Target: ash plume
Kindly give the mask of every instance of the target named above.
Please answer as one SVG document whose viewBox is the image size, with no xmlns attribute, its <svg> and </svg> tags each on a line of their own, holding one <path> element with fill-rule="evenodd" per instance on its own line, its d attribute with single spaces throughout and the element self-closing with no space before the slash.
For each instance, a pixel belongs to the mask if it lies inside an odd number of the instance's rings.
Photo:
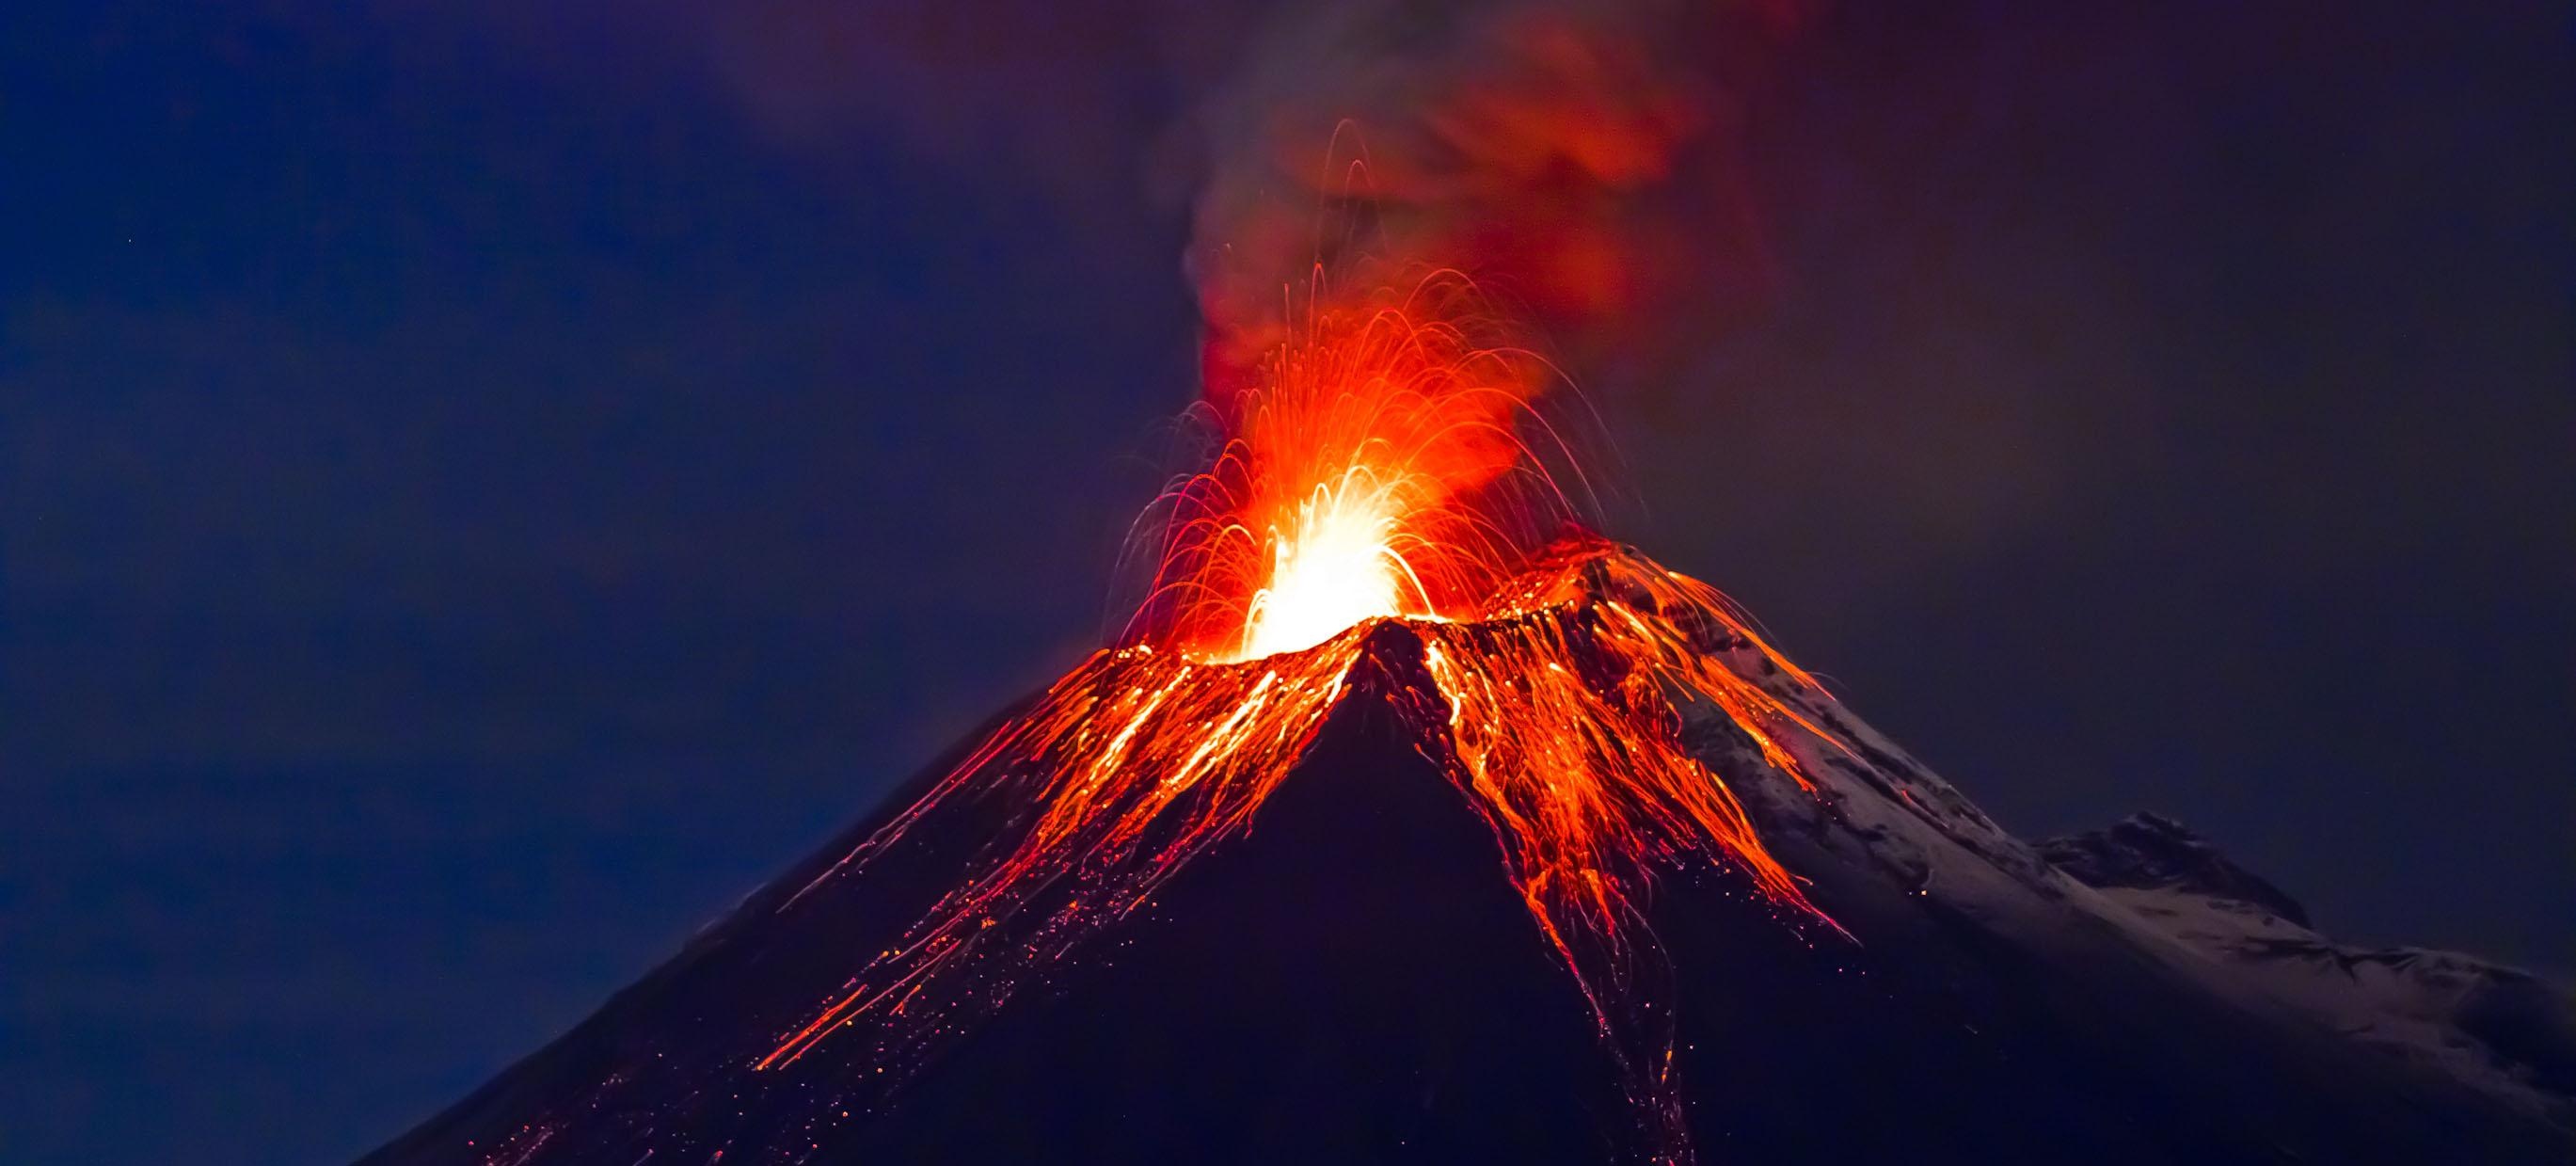
<svg viewBox="0 0 2576 1166">
<path fill-rule="evenodd" d="M 1074 221 L 1097 224 L 1119 203 L 1187 206 L 1192 224 L 1185 265 L 1205 322 L 1209 395 L 1221 403 L 1279 340 L 1309 287 L 1351 295 L 1453 267 L 1583 374 L 1612 354 L 1627 362 L 1671 348 L 1683 321 L 1698 342 L 1762 304 L 1772 272 L 1748 171 L 1749 127 L 1782 54 L 1811 22 L 1813 0 L 1573 2 L 1569 0 L 1354 0 L 1317 4 L 1115 0 L 1074 10 L 1022 0 L 970 0 L 934 6 L 771 0 L 713 8 L 643 0 L 614 22 L 493 5 L 491 28 L 537 52 L 604 43 L 645 76 L 676 64 L 712 83 L 757 131 L 783 146 L 829 159 L 890 144 L 935 163 L 1010 158 L 1027 186 L 1052 193 Z"/>
<path fill-rule="evenodd" d="M 1670 322 L 1687 317 L 1704 330 L 1757 303 L 1770 277 L 1758 212 L 1746 177 L 1747 121 L 1770 64 L 1803 23 L 1799 3 L 1582 5 L 1524 0 L 1453 6 L 1373 0 L 1281 11 L 1242 38 L 1251 53 L 1199 108 L 1192 127 L 1202 152 L 1188 265 L 1207 328 L 1205 359 L 1210 397 L 1222 401 L 1287 331 L 1310 285 L 1328 297 L 1453 267 L 1581 366 L 1607 349 L 1652 350 Z"/>
</svg>

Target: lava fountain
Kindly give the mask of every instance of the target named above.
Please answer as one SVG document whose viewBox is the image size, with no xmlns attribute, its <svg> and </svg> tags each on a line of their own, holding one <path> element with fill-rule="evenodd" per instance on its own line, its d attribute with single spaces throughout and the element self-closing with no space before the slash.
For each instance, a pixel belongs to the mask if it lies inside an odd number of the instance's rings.
<svg viewBox="0 0 2576 1166">
<path fill-rule="evenodd" d="M 1635 1108 L 1643 1150 L 1657 1162 L 1693 1157 L 1674 1079 L 1668 975 L 1643 902 L 1657 875 L 1696 867 L 1730 869 L 1791 916 L 1831 926 L 1765 848 L 1728 785 L 1682 746 L 1681 708 L 1699 702 L 1722 710 L 1775 768 L 1811 789 L 1802 752 L 1845 748 L 1833 732 L 1717 661 L 1720 650 L 1758 649 L 1797 687 L 1820 694 L 1814 679 L 1771 650 L 1723 596 L 1586 530 L 1545 464 L 1564 451 L 1527 404 L 1553 372 L 1529 353 L 1480 343 L 1465 280 L 1443 275 L 1376 305 L 1311 308 L 1294 338 L 1269 354 L 1256 383 L 1213 407 L 1229 438 L 1210 466 L 1170 489 L 1151 591 L 1118 646 L 1098 652 L 988 737 L 927 793 L 805 888 L 866 865 L 939 805 L 967 797 L 1017 807 L 1004 831 L 896 945 L 880 952 L 757 1062 L 759 1070 L 786 1066 L 848 1029 L 874 1039 L 873 1064 L 900 1072 L 1108 925 L 1136 913 L 1193 858 L 1245 831 L 1344 696 L 1381 626 L 1395 621 L 1418 643 L 1433 692 L 1405 710 L 1420 744 L 1494 833 L 1505 873 L 1588 1003 Z"/>
</svg>

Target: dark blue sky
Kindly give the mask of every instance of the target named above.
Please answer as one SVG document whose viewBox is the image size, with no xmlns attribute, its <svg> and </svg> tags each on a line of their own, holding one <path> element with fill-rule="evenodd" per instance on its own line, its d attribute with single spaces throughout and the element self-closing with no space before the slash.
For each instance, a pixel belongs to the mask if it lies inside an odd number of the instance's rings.
<svg viewBox="0 0 2576 1166">
<path fill-rule="evenodd" d="M 1200 75 L 1131 12 L 1097 26 L 979 3 L 992 51 L 973 53 L 850 5 L 817 72 L 791 20 L 732 26 L 664 5 L 530 17 L 503 6 L 33 3 L 0 16 L 0 866 L 0 1159 L 33 1162 L 327 1162 L 393 1135 L 567 1024 L 962 732 L 1095 642 L 1120 534 L 1163 472 L 1158 425 L 1193 395 L 1194 317 L 1178 259 L 1190 227 L 1157 151 Z M 2570 28 L 2563 12 L 2311 16 L 2259 6 L 2181 4 L 2126 18 L 2003 2 L 1900 18 L 1855 2 L 1824 23 L 1754 122 L 1756 177 L 1782 279 L 1761 317 L 1708 337 L 1649 385 L 1594 384 L 1626 463 L 1617 532 L 1735 593 L 1852 704 L 2025 834 L 2077 828 L 2150 806 L 2197 825 L 2348 937 L 2464 946 L 2564 971 L 2576 965 L 2576 774 L 2561 738 L 2576 711 L 2576 362 L 2570 362 Z"/>
</svg>

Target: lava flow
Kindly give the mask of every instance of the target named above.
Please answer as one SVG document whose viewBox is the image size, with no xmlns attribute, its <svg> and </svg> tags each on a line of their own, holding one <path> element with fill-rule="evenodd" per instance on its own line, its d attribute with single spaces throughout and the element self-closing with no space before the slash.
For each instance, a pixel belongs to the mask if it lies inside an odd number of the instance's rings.
<svg viewBox="0 0 2576 1166">
<path fill-rule="evenodd" d="M 1405 709 L 1421 742 L 1496 836 L 1505 872 L 1584 995 L 1636 1106 L 1647 1153 L 1662 1162 L 1692 1155 L 1672 1076 L 1673 1042 L 1662 952 L 1645 923 L 1644 896 L 1656 873 L 1709 865 L 1734 869 L 1770 900 L 1827 924 L 1761 842 L 1733 792 L 1681 744 L 1682 708 L 1700 702 L 1723 711 L 1775 768 L 1808 787 L 1800 742 L 1842 749 L 1833 732 L 1717 660 L 1723 650 L 1759 651 L 1803 693 L 1822 695 L 1813 679 L 1770 649 L 1718 593 L 1569 523 L 1570 506 L 1519 433 L 1537 425 L 1526 404 L 1548 370 L 1526 354 L 1479 345 L 1454 309 L 1464 281 L 1432 281 L 1408 297 L 1363 310 L 1314 310 L 1297 340 L 1272 353 L 1259 384 L 1218 407 L 1231 438 L 1211 468 L 1176 487 L 1154 587 L 1122 645 L 1096 654 L 994 733 L 928 793 L 805 889 L 870 862 L 940 804 L 965 797 L 1015 807 L 1007 828 L 915 925 L 757 1063 L 764 1070 L 795 1062 L 842 1029 L 867 1026 L 879 1065 L 906 1066 L 1108 924 L 1139 911 L 1192 858 L 1244 831 L 1326 722 L 1388 620 L 1414 637 L 1432 692 Z"/>
</svg>

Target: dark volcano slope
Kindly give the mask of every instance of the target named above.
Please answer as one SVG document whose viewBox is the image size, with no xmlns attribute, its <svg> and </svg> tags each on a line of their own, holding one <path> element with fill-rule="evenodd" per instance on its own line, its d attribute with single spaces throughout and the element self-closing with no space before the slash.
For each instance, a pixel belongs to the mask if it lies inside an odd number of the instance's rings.
<svg viewBox="0 0 2576 1166">
<path fill-rule="evenodd" d="M 1154 906 L 947 1044 L 918 1072 L 884 1085 L 863 1032 L 842 1032 L 784 1071 L 748 1069 L 952 883 L 997 809 L 962 800 L 931 815 L 875 863 L 780 907 L 877 824 L 869 822 L 770 887 L 590 1019 L 461 1103 L 364 1160 L 370 1164 L 732 1162 L 1131 1163 L 1607 1162 L 1630 1154 L 1635 1121 L 1573 979 L 1553 958 L 1505 877 L 1487 829 L 1418 748 L 1392 692 L 1419 680 L 1400 665 L 1365 675 L 1245 836 L 1223 844 L 1175 878 Z M 1865 860 L 1830 812 L 1783 826 L 1783 857 L 1861 942 L 1785 916 L 1718 870 L 1667 879 L 1652 918 L 1674 962 L 1682 1075 L 1700 1155 L 1710 1162 L 2568 1162 L 2568 1142 L 2467 1095 L 2358 1068 L 2330 1036 L 2245 1013 L 2163 972 L 2115 931 L 2014 940 Z"/>
<path fill-rule="evenodd" d="M 992 809 L 962 800 L 927 818 L 858 876 L 833 878 L 783 912 L 779 905 L 880 824 L 866 822 L 762 892 L 576 1029 L 365 1162 L 633 1162 L 649 1150 L 695 1162 L 722 1148 L 727 1161 L 1141 1161 L 1608 1160 L 1629 1118 L 1576 985 L 1548 954 L 1500 867 L 1494 842 L 1382 700 L 1347 701 L 1247 836 L 1221 846 L 1174 880 L 1150 915 L 1108 934 L 1051 982 L 1030 986 L 891 1092 L 874 1087 L 865 1034 L 841 1034 L 786 1070 L 756 1073 L 748 1068 L 953 883 Z M 935 768 L 894 804 L 906 804 L 943 771 Z"/>
</svg>

